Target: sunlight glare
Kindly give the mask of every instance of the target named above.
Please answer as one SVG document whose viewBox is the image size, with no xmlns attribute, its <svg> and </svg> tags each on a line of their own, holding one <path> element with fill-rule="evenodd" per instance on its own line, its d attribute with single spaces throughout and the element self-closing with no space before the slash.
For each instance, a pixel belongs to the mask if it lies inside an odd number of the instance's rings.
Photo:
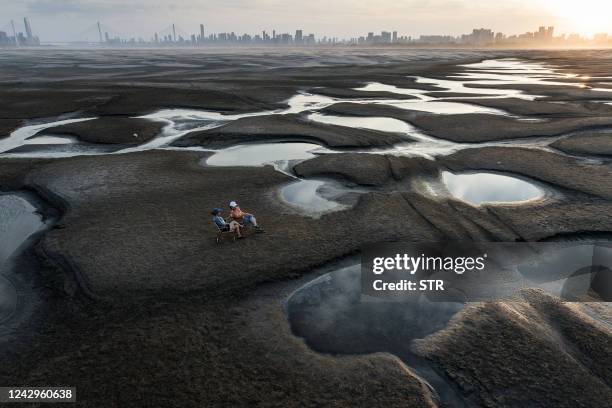
<svg viewBox="0 0 612 408">
<path fill-rule="evenodd" d="M 567 28 L 584 36 L 591 36 L 597 33 L 612 33 L 612 25 L 610 17 L 612 14 L 612 1 L 608 0 L 546 0 L 548 6 L 557 16 L 560 20 L 561 25 L 566 26 Z"/>
</svg>

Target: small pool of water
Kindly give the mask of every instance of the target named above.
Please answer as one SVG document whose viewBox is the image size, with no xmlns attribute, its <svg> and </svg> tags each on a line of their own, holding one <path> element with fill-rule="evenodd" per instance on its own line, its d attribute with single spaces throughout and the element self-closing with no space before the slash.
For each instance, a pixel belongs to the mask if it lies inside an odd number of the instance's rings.
<svg viewBox="0 0 612 408">
<path fill-rule="evenodd" d="M 11 318 L 14 314 L 17 307 L 18 301 L 18 295 L 16 290 L 14 286 L 11 281 L 4 277 L 5 276 L 0 275 L 0 325 Z"/>
<path fill-rule="evenodd" d="M 322 109 L 330 105 L 341 101 L 341 100 L 325 96 L 307 93 L 300 93 L 290 98 L 287 102 L 289 108 L 276 113 L 283 114 L 300 113 L 305 111 Z"/>
<path fill-rule="evenodd" d="M 413 353 L 411 347 L 414 341 L 445 328 L 452 317 L 464 307 L 463 303 L 429 301 L 422 295 L 415 296 L 413 300 L 404 302 L 382 301 L 361 295 L 361 272 L 360 263 L 338 268 L 307 283 L 290 295 L 285 304 L 285 309 L 293 333 L 303 338 L 310 347 L 319 352 L 339 354 L 364 354 L 378 352 L 389 352 L 399 357 L 424 380 L 432 386 L 441 402 L 447 406 L 460 407 L 464 405 L 460 396 L 456 395 L 448 380 L 437 374 L 430 362 Z"/>
<path fill-rule="evenodd" d="M 414 127 L 407 123 L 393 118 L 377 117 L 361 117 L 343 116 L 325 115 L 318 113 L 314 113 L 308 116 L 308 119 L 317 122 L 334 125 L 382 131 L 386 132 L 401 133 L 405 134 L 418 132 Z"/>
<path fill-rule="evenodd" d="M 61 158 L 78 156 L 110 154 L 118 151 L 118 146 L 114 145 L 80 143 L 49 144 L 32 144 L 28 143 L 8 152 L 4 153 L 7 157 L 20 158 L 20 157 L 35 158 Z"/>
<path fill-rule="evenodd" d="M 447 102 L 443 100 L 433 98 L 430 100 L 396 101 L 386 102 L 374 102 L 376 103 L 389 105 L 403 109 L 420 111 L 429 113 L 449 115 L 464 114 L 484 114 L 508 116 L 509 113 L 499 109 L 492 108 L 465 103 L 453 102 Z"/>
<path fill-rule="evenodd" d="M 9 258 L 26 239 L 30 235 L 39 229 L 42 225 L 41 217 L 35 213 L 36 209 L 24 198 L 17 195 L 9 194 L 0 194 L 0 243 L 0 269 L 4 265 Z"/>
<path fill-rule="evenodd" d="M 35 213 L 36 209 L 24 198 L 17 195 L 7 194 L 0 194 L 0 325 L 9 320 L 14 314 L 17 308 L 20 295 L 12 280 L 12 265 L 11 258 L 26 241 L 29 237 L 40 229 L 43 225 L 41 217 Z"/>
<path fill-rule="evenodd" d="M 441 114 L 485 113 L 485 114 L 508 115 L 508 113 L 502 110 L 464 103 L 444 101 L 449 97 L 436 97 L 436 92 L 453 92 L 465 94 L 472 94 L 476 95 L 480 98 L 520 97 L 524 99 L 532 99 L 536 97 L 523 94 L 522 91 L 514 90 L 506 90 L 483 88 L 472 88 L 465 86 L 464 81 L 458 80 L 448 80 L 420 77 L 414 77 L 417 83 L 428 84 L 436 86 L 439 90 L 428 91 L 416 89 L 406 89 L 380 83 L 370 83 L 363 87 L 355 89 L 363 91 L 383 91 L 414 96 L 418 99 L 410 100 L 382 100 L 368 101 L 372 103 L 387 104 L 405 109 L 409 109 Z"/>
<path fill-rule="evenodd" d="M 340 187 L 331 182 L 310 179 L 308 180 L 299 180 L 289 184 L 280 189 L 280 193 L 281 199 L 291 206 L 294 207 L 304 214 L 312 217 L 317 218 L 326 213 L 344 209 L 348 206 L 327 198 L 336 195 L 340 195 L 342 192 Z M 321 193 L 325 190 L 325 194 Z"/>
<path fill-rule="evenodd" d="M 444 89 L 440 92 L 452 92 L 464 94 L 473 94 L 478 98 L 518 98 L 531 100 L 535 98 L 534 96 L 526 94 L 519 90 L 484 88 L 477 88 L 468 86 L 471 83 L 477 83 L 473 81 L 462 81 L 460 76 L 453 76 L 457 80 L 449 79 L 436 79 L 421 77 L 416 77 L 416 83 L 425 83 L 434 85 Z M 433 95 L 440 91 L 433 91 Z"/>
<path fill-rule="evenodd" d="M 326 115 L 315 113 L 308 116 L 308 120 L 329 124 L 355 128 L 369 129 L 387 132 L 406 134 L 408 138 L 412 140 L 406 143 L 398 144 L 390 148 L 380 148 L 363 150 L 363 152 L 374 154 L 386 154 L 409 155 L 413 153 L 422 153 L 427 156 L 433 152 L 439 154 L 448 154 L 450 148 L 458 148 L 460 144 L 441 139 L 438 139 L 427 135 L 410 124 L 397 119 L 381 117 L 366 117 Z M 414 143 L 411 141 L 417 141 L 422 143 Z"/>
<path fill-rule="evenodd" d="M 77 143 L 76 139 L 69 136 L 47 135 L 42 135 L 31 138 L 24 141 L 24 144 L 41 145 L 50 145 L 69 144 Z"/>
<path fill-rule="evenodd" d="M 493 173 L 482 172 L 478 173 L 455 174 L 448 172 L 442 172 L 442 180 L 449 192 L 455 197 L 475 205 L 480 205 L 484 203 L 506 203 L 519 202 L 537 199 L 544 195 L 544 191 L 538 187 L 520 178 Z"/>
<path fill-rule="evenodd" d="M 557 75 L 559 74 L 543 64 L 535 62 L 528 62 L 523 60 L 512 58 L 502 58 L 504 59 L 489 60 L 485 60 L 477 63 L 465 64 L 461 66 L 478 70 L 507 73 L 536 74 L 553 74 Z"/>
<path fill-rule="evenodd" d="M 311 143 L 288 142 L 286 143 L 275 143 L 245 144 L 233 146 L 226 149 L 220 150 L 205 160 L 205 164 L 211 166 L 261 166 L 278 162 L 282 162 L 298 160 L 305 160 L 315 157 L 315 152 L 324 152 L 328 150 L 319 145 Z"/>
<path fill-rule="evenodd" d="M 568 82 L 555 81 L 555 79 L 564 79 L 568 78 L 564 76 L 532 75 L 510 74 L 503 74 L 483 72 L 466 72 L 455 76 L 451 76 L 451 78 L 466 79 L 470 81 L 466 82 L 468 89 L 470 84 L 485 85 L 493 86 L 498 85 L 511 85 L 515 84 L 524 85 L 537 85 L 560 86 L 570 86 L 583 88 L 587 86 L 587 85 L 581 82 Z M 479 90 L 486 88 L 472 88 Z"/>
<path fill-rule="evenodd" d="M 404 88 L 378 83 L 371 83 L 356 89 L 364 91 L 383 91 L 414 96 L 418 98 L 416 106 L 421 105 L 417 110 L 427 110 L 430 104 L 423 105 L 423 102 L 448 99 L 448 97 L 432 98 L 438 92 L 452 92 L 464 94 L 473 94 L 478 98 L 507 98 L 511 97 L 529 100 L 533 100 L 539 95 L 532 95 L 521 90 L 503 89 L 495 89 L 495 85 L 529 84 L 540 85 L 586 87 L 579 76 L 560 73 L 541 63 L 535 63 L 514 59 L 502 59 L 500 60 L 489 60 L 478 63 L 462 65 L 467 71 L 454 75 L 450 75 L 445 79 L 421 77 L 414 77 L 417 83 L 432 85 L 441 89 L 432 91 Z M 433 113 L 471 113 L 467 107 L 449 105 Z M 409 101 L 405 101 L 400 105 L 409 106 Z M 474 87 L 471 85 L 483 85 L 487 88 Z M 562 79 L 568 82 L 554 81 L 557 79 Z M 497 110 L 494 114 L 500 114 Z"/>
<path fill-rule="evenodd" d="M 377 82 L 371 82 L 363 86 L 354 89 L 358 91 L 383 92 L 388 92 L 397 94 L 408 95 L 413 96 L 419 99 L 428 98 L 422 94 L 424 94 L 432 91 L 429 91 L 420 89 L 404 88 L 398 87 L 394 85 L 390 85 Z"/>
<path fill-rule="evenodd" d="M 16 148 L 25 144 L 27 139 L 28 139 L 45 129 L 66 124 L 80 122 L 95 119 L 96 118 L 84 118 L 60 120 L 39 124 L 22 126 L 14 131 L 7 137 L 3 139 L 0 139 L 0 153 L 2 153 Z"/>
</svg>

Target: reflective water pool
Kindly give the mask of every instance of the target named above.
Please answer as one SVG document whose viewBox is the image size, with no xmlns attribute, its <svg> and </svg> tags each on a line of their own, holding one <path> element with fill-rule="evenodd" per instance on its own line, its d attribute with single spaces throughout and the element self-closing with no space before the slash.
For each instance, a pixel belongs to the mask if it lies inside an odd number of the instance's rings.
<svg viewBox="0 0 612 408">
<path fill-rule="evenodd" d="M 316 218 L 325 213 L 344 209 L 347 206 L 326 198 L 321 195 L 321 190 L 326 189 L 331 190 L 335 189 L 333 183 L 320 180 L 299 180 L 281 188 L 280 193 L 281 198 L 288 204 L 296 208 L 302 213 Z M 333 195 L 333 191 L 327 191 Z"/>
<path fill-rule="evenodd" d="M 343 116 L 325 115 L 317 113 L 314 113 L 308 116 L 308 119 L 314 121 L 327 124 L 366 129 L 382 131 L 387 132 L 402 133 L 406 134 L 411 133 L 419 133 L 414 127 L 407 123 L 393 118 L 377 117 L 359 117 Z"/>
<path fill-rule="evenodd" d="M 3 139 L 0 139 L 0 154 L 18 147 L 24 144 L 26 140 L 30 138 L 42 130 L 52 127 L 95 119 L 96 118 L 85 118 L 61 120 L 39 124 L 22 126 L 14 131 L 7 137 Z"/>
<path fill-rule="evenodd" d="M 481 113 L 504 114 L 504 112 L 496 109 L 477 107 L 473 105 L 465 104 L 454 102 L 446 102 L 446 108 L 432 106 L 427 102 L 442 101 L 448 97 L 439 97 L 435 96 L 437 92 L 454 92 L 468 95 L 473 94 L 473 97 L 498 98 L 512 98 L 534 99 L 536 97 L 525 94 L 521 91 L 510 89 L 476 88 L 471 88 L 466 85 L 467 81 L 445 79 L 418 77 L 412 77 L 420 84 L 426 84 L 436 86 L 438 90 L 427 91 L 419 89 L 400 88 L 396 86 L 383 84 L 376 82 L 372 82 L 361 88 L 357 88 L 357 90 L 366 91 L 383 91 L 406 95 L 411 95 L 417 98 L 416 100 L 398 101 L 389 104 L 396 105 L 405 105 L 407 110 L 412 103 L 415 110 L 421 110 L 436 113 Z"/>
<path fill-rule="evenodd" d="M 420 111 L 430 113 L 450 115 L 469 114 L 483 114 L 508 116 L 509 114 L 503 110 L 465 103 L 451 102 L 446 102 L 441 98 L 437 99 L 433 98 L 432 100 L 424 101 L 425 100 L 409 102 L 410 101 L 391 102 L 387 104 L 389 105 L 404 109 Z"/>
<path fill-rule="evenodd" d="M 37 137 L 30 138 L 24 141 L 24 144 L 43 145 L 73 144 L 77 142 L 75 139 L 69 136 L 47 135 L 35 136 Z"/>
<path fill-rule="evenodd" d="M 35 213 L 35 208 L 25 199 L 17 195 L 5 194 L 0 194 L 0 324 L 6 321 L 12 317 L 16 310 L 19 296 L 18 292 L 10 277 L 11 271 L 11 258 L 30 236 L 41 228 L 43 224 L 40 216 Z"/>
<path fill-rule="evenodd" d="M 315 151 L 320 152 L 324 152 L 328 150 L 319 145 L 311 143 L 288 142 L 286 143 L 273 143 L 251 144 L 236 145 L 226 149 L 220 150 L 205 160 L 205 165 L 216 166 L 260 166 L 282 161 L 303 160 L 309 159 L 315 157 Z"/>
<path fill-rule="evenodd" d="M 16 290 L 14 286 L 11 281 L 4 277 L 5 276 L 0 275 L 0 324 L 11 318 L 15 312 L 17 306 L 18 300 L 18 295 Z"/>
<path fill-rule="evenodd" d="M 520 178 L 493 173 L 485 173 L 487 172 L 475 173 L 455 174 L 448 172 L 442 172 L 442 180 L 449 192 L 455 197 L 473 204 L 478 205 L 485 203 L 503 203 L 518 202 L 532 200 L 542 197 L 544 195 L 544 191 L 532 184 Z"/>
<path fill-rule="evenodd" d="M 0 243 L 0 269 L 14 252 L 27 238 L 30 235 L 42 226 L 41 217 L 35 214 L 35 208 L 25 199 L 17 195 L 5 194 L 0 194 Z"/>
<path fill-rule="evenodd" d="M 493 71 L 509 73 L 534 74 L 557 74 L 556 72 L 540 63 L 534 62 L 528 62 L 523 60 L 512 58 L 502 58 L 504 59 L 486 60 L 477 63 L 465 64 L 459 66 L 486 71 Z"/>
<path fill-rule="evenodd" d="M 293 333 L 303 338 L 310 347 L 319 352 L 339 354 L 363 354 L 377 352 L 389 352 L 399 357 L 428 384 L 444 404 L 439 406 L 464 406 L 460 395 L 456 395 L 448 380 L 436 373 L 431 363 L 412 352 L 413 340 L 422 338 L 446 327 L 451 318 L 465 306 L 461 303 L 428 301 L 423 295 L 415 296 L 414 301 L 395 302 L 364 298 L 361 291 L 361 269 L 359 264 L 342 266 L 309 282 L 290 295 L 286 301 L 285 308 Z"/>
</svg>

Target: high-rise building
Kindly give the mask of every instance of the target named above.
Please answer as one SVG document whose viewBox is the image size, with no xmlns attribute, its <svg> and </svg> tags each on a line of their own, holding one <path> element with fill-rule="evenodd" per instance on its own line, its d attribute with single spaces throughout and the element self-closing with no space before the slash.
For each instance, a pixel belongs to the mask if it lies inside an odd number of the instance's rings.
<svg viewBox="0 0 612 408">
<path fill-rule="evenodd" d="M 24 17 L 25 37 L 21 36 L 22 38 L 21 42 L 25 44 L 26 45 L 39 45 L 39 39 L 33 35 L 30 22 L 28 18 Z"/>
<path fill-rule="evenodd" d="M 97 22 L 97 26 L 99 37 L 99 42 L 102 43 L 103 41 L 101 26 L 100 22 Z"/>
<path fill-rule="evenodd" d="M 28 17 L 24 17 L 24 23 L 26 34 L 26 38 L 29 40 L 31 40 L 33 36 L 32 37 L 32 32 L 30 24 L 28 19 L 26 18 Z"/>
<path fill-rule="evenodd" d="M 301 30 L 296 30 L 295 37 L 295 43 L 300 44 L 303 42 L 303 31 Z"/>
<path fill-rule="evenodd" d="M 16 47 L 19 47 L 20 45 L 13 20 L 11 20 L 11 24 Z"/>
<path fill-rule="evenodd" d="M 397 43 L 398 39 L 398 33 L 397 31 L 393 31 L 392 40 L 393 43 Z"/>
<path fill-rule="evenodd" d="M 205 38 L 204 25 L 202 24 L 200 24 L 200 42 L 203 42 Z"/>
</svg>

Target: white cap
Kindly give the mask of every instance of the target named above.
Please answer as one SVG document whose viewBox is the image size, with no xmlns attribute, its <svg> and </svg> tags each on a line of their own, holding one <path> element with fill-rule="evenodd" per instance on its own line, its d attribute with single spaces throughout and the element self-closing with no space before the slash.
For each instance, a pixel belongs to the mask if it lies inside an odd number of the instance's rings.
<svg viewBox="0 0 612 408">
<path fill-rule="evenodd" d="M 229 204 L 229 207 L 232 208 L 237 207 L 238 205 L 235 201 L 231 201 Z"/>
</svg>

